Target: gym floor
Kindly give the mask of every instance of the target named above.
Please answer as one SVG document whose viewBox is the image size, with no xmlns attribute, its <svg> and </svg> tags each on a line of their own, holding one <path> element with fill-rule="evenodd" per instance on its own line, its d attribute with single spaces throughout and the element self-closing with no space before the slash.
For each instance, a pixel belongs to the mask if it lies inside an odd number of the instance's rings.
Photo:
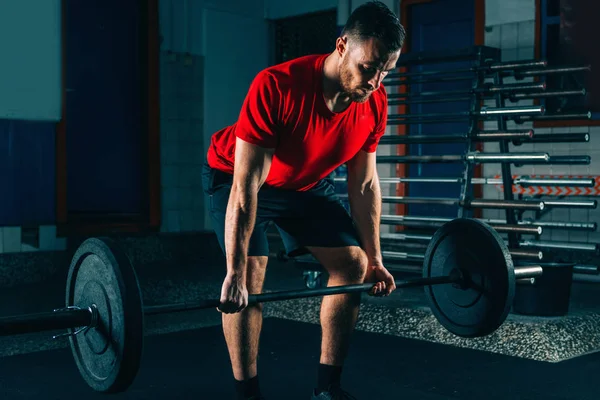
<svg viewBox="0 0 600 400">
<path fill-rule="evenodd" d="M 593 295 L 594 289 L 578 283 L 572 295 L 571 310 L 566 318 L 534 318 L 511 314 L 505 324 L 495 333 L 485 338 L 467 339 L 457 338 L 445 331 L 431 315 L 425 303 L 422 289 L 402 289 L 389 298 L 373 298 L 366 296 L 343 379 L 344 387 L 357 398 L 434 399 L 596 399 L 598 395 L 594 377 L 600 366 L 599 310 Z M 134 383 L 126 393 L 110 396 L 119 399 L 150 399 L 233 398 L 229 363 L 220 325 L 220 315 L 213 310 L 147 316 L 145 349 L 140 371 Z M 259 365 L 263 390 L 268 399 L 308 399 L 316 378 L 319 346 L 318 310 L 321 298 L 313 298 L 266 304 Z M 0 338 L 0 398 L 5 399 L 66 399 L 107 397 L 92 392 L 81 379 L 73 361 L 66 339 L 51 339 L 52 331 Z M 144 298 L 157 303 L 173 302 L 218 296 L 224 269 L 221 265 L 189 265 L 174 271 L 138 271 Z M 54 281 L 3 290 L 0 294 L 0 311 L 5 315 L 53 310 L 64 303 L 64 277 L 58 274 Z M 265 287 L 268 291 L 303 287 L 301 271 L 292 264 L 270 261 Z"/>
</svg>

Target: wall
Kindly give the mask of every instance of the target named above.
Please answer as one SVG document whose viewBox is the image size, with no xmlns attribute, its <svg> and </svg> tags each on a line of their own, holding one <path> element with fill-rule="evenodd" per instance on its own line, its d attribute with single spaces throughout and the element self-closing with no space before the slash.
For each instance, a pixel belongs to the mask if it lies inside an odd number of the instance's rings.
<svg viewBox="0 0 600 400">
<path fill-rule="evenodd" d="M 350 12 L 367 0 L 330 0 L 287 3 L 283 0 L 220 1 L 212 0 L 160 0 L 161 59 L 160 100 L 161 111 L 162 231 L 175 232 L 210 229 L 200 182 L 200 171 L 210 136 L 214 131 L 234 122 L 247 88 L 256 72 L 269 64 L 270 43 L 267 19 L 284 17 L 331 8 L 337 4 L 339 26 L 343 25 Z M 505 60 L 533 58 L 534 28 L 533 0 L 516 0 L 510 1 L 486 0 L 486 45 L 502 47 Z M 549 151 L 553 154 L 591 154 L 593 161 L 591 166 L 539 166 L 515 169 L 515 173 L 530 174 L 536 173 L 599 174 L 600 148 L 593 139 L 600 132 L 600 128 L 581 127 L 540 130 L 536 132 L 592 132 L 592 141 L 586 144 L 559 144 L 512 147 L 516 151 Z M 20 241 L 21 227 L 0 228 L 0 251 L 22 251 L 30 249 Z M 598 211 L 556 210 L 547 218 L 576 221 L 598 220 Z M 542 239 L 600 240 L 599 233 L 565 233 L 551 231 Z M 55 247 L 65 246 L 53 234 L 56 228 L 50 225 L 39 229 Z M 498 198 L 500 193 L 494 187 L 486 186 L 484 195 L 488 198 Z M 380 176 L 391 176 L 393 172 L 390 165 L 380 165 Z M 391 154 L 394 146 L 381 146 L 379 154 Z M 384 0 L 398 14 L 399 1 Z M 484 172 L 487 177 L 499 171 L 486 164 Z M 496 213 L 485 211 L 488 216 L 500 215 Z M 494 151 L 493 146 L 487 146 L 485 151 Z M 389 87 L 388 92 L 392 93 L 396 89 Z"/>
<path fill-rule="evenodd" d="M 0 2 L 0 49 L 3 55 L 0 65 L 0 186 L 2 191 L 0 202 L 0 253 L 9 253 L 39 250 L 50 251 L 64 249 L 66 241 L 56 237 L 54 191 L 54 122 L 61 118 L 61 62 L 60 30 L 61 22 L 60 1 L 30 0 L 26 2 Z M 26 236 L 30 233 L 36 238 L 35 248 L 22 239 L 24 231 Z M 19 222 L 27 223 L 32 228 L 19 226 Z"/>
<path fill-rule="evenodd" d="M 161 104 L 162 232 L 180 232 L 210 229 L 210 220 L 204 206 L 204 195 L 201 184 L 201 170 L 211 134 L 217 130 L 234 123 L 248 86 L 257 72 L 268 65 L 268 25 L 264 15 L 265 5 L 263 0 L 197 1 L 163 0 L 159 3 L 161 44 Z"/>
<path fill-rule="evenodd" d="M 61 111 L 61 60 L 60 29 L 61 23 L 60 0 L 29 0 L 21 1 L 0 2 L 0 51 L 3 56 L 0 66 L 0 118 L 45 121 L 56 121 L 60 119 Z"/>
<path fill-rule="evenodd" d="M 340 0 L 313 0 L 293 1 L 271 0 L 265 0 L 265 17 L 268 19 L 278 19 L 314 12 L 338 7 Z"/>
</svg>

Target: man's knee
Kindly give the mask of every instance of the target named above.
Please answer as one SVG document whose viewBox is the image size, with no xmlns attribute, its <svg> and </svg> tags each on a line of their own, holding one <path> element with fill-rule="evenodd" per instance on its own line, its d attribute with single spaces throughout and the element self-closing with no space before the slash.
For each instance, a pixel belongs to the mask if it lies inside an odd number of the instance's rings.
<svg viewBox="0 0 600 400">
<path fill-rule="evenodd" d="M 366 254 L 363 249 L 354 246 L 343 249 L 337 249 L 333 251 L 331 257 L 318 257 L 323 265 L 330 275 L 338 277 L 350 282 L 363 282 L 367 273 L 368 261 Z"/>
<path fill-rule="evenodd" d="M 367 257 L 365 253 L 362 249 L 358 248 L 353 248 L 354 250 L 351 254 L 349 259 L 348 266 L 347 278 L 352 281 L 363 282 L 367 273 L 368 263 Z"/>
</svg>

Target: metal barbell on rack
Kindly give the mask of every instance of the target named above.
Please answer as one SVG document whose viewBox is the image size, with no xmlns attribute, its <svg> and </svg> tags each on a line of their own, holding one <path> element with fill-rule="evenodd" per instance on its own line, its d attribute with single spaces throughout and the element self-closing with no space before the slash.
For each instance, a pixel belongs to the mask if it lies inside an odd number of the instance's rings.
<svg viewBox="0 0 600 400">
<path fill-rule="evenodd" d="M 144 306 L 135 269 L 124 251 L 110 238 L 90 238 L 83 242 L 74 254 L 68 273 L 65 307 L 50 312 L 0 318 L 0 336 L 68 328 L 68 332 L 62 336 L 68 337 L 76 364 L 83 379 L 94 390 L 101 392 L 123 392 L 133 383 L 141 364 L 144 333 L 144 317 L 148 315 L 214 308 L 219 306 L 219 298 L 190 303 Z M 515 268 L 508 248 L 496 231 L 484 223 L 473 219 L 459 218 L 449 222 L 437 230 L 427 247 L 423 260 L 422 277 L 395 281 L 397 287 L 424 287 L 432 312 L 443 327 L 454 334 L 463 337 L 478 337 L 490 334 L 500 327 L 508 315 L 514 298 L 516 280 L 540 276 L 544 272 L 541 266 Z M 346 293 L 370 292 L 373 283 L 251 294 L 247 304 L 252 304 Z"/>
<path fill-rule="evenodd" d="M 519 177 L 513 179 L 513 184 L 526 187 L 538 185 L 547 186 L 566 186 L 595 187 L 595 179 L 591 178 L 541 178 Z M 449 177 L 383 177 L 378 179 L 381 184 L 416 183 L 465 183 L 465 179 L 461 177 L 457 177 L 453 178 Z M 500 178 L 471 178 L 470 184 L 475 185 L 503 185 L 504 181 Z M 347 178 L 337 177 L 333 179 L 336 182 L 346 182 Z"/>
<path fill-rule="evenodd" d="M 414 155 L 396 156 L 379 156 L 376 163 L 459 163 L 463 162 L 474 163 L 495 163 L 514 164 L 518 165 L 525 164 L 551 164 L 574 165 L 589 165 L 591 162 L 591 157 L 586 155 L 551 156 L 547 153 L 486 153 L 477 151 L 461 155 L 436 155 L 418 156 Z"/>
</svg>

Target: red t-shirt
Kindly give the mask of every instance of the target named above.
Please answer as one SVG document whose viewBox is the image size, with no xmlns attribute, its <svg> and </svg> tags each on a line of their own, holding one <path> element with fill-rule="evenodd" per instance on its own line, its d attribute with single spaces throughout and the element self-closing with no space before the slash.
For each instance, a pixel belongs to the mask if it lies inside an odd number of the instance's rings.
<svg viewBox="0 0 600 400">
<path fill-rule="evenodd" d="M 227 173 L 233 173 L 236 137 L 261 147 L 275 149 L 270 170 L 265 183 L 270 186 L 301 191 L 307 190 L 340 166 L 355 156 L 359 151 L 374 152 L 381 137 L 384 133 L 387 121 L 387 94 L 382 84 L 365 103 L 352 103 L 344 112 L 334 113 L 327 106 L 322 93 L 324 60 L 328 55 L 314 55 L 303 57 L 267 68 L 259 72 L 251 84 L 236 123 L 218 131 L 212 136 L 207 156 L 208 165 Z"/>
</svg>

